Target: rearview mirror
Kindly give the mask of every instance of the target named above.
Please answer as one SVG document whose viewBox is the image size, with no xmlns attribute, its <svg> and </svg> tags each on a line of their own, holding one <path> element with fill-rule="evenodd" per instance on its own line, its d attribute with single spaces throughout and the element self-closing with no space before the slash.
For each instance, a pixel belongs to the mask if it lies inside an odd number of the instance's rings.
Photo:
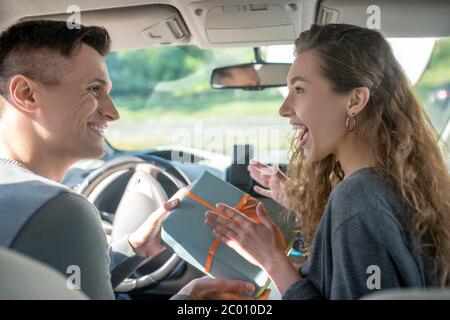
<svg viewBox="0 0 450 320">
<path fill-rule="evenodd" d="M 271 87 L 281 87 L 287 85 L 286 80 L 288 72 L 291 66 L 289 63 L 251 63 L 239 65 L 217 68 L 213 70 L 211 78 L 211 87 L 215 89 L 223 89 L 238 88 L 248 90 L 260 90 Z"/>
</svg>

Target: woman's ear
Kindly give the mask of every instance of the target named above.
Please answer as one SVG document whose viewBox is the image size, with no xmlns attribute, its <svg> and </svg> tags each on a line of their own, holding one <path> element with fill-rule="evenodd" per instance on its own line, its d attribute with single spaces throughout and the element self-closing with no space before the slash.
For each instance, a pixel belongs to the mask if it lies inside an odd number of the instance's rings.
<svg viewBox="0 0 450 320">
<path fill-rule="evenodd" d="M 37 107 L 35 99 L 35 91 L 36 87 L 34 82 L 29 78 L 25 76 L 21 75 L 16 75 L 11 79 L 9 87 L 10 101 L 12 106 L 19 110 L 23 112 L 30 113 L 35 111 Z"/>
<path fill-rule="evenodd" d="M 350 96 L 350 102 L 347 107 L 347 115 L 352 116 L 356 115 L 363 110 L 366 106 L 369 100 L 370 96 L 370 92 L 368 88 L 366 87 L 360 87 L 353 89 Z"/>
</svg>

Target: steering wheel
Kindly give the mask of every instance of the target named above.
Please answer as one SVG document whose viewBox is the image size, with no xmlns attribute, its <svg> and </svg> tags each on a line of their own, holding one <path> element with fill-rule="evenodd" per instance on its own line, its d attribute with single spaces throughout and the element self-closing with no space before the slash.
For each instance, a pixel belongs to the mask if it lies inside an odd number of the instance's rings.
<svg viewBox="0 0 450 320">
<path fill-rule="evenodd" d="M 111 243 L 128 235 L 139 227 L 157 208 L 177 191 L 190 183 L 188 178 L 168 161 L 152 155 L 142 155 L 141 157 L 129 156 L 124 156 L 107 161 L 105 165 L 89 174 L 77 188 L 77 192 L 87 197 L 91 203 L 96 204 L 108 191 L 113 184 L 117 184 L 119 180 L 130 176 L 125 188 L 120 187 L 114 198 L 120 198 L 112 223 L 105 218 L 105 214 L 101 212 L 102 218 L 102 225 L 109 243 Z M 127 278 L 113 290 L 116 292 L 126 292 L 157 284 L 169 276 L 183 261 L 174 253 L 168 259 L 165 251 L 155 257 L 144 260 L 138 269 L 147 264 L 157 261 L 151 272 L 136 278 Z M 167 187 L 165 189 L 161 182 Z"/>
</svg>

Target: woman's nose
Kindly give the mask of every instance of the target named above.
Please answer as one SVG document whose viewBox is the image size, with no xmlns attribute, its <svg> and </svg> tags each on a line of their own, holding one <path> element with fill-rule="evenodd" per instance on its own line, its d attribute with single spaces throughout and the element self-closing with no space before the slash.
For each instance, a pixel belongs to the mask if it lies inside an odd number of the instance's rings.
<svg viewBox="0 0 450 320">
<path fill-rule="evenodd" d="M 291 109 L 289 105 L 288 98 L 287 96 L 286 98 L 282 104 L 279 110 L 279 115 L 282 117 L 289 117 L 289 116 L 291 113 Z"/>
</svg>

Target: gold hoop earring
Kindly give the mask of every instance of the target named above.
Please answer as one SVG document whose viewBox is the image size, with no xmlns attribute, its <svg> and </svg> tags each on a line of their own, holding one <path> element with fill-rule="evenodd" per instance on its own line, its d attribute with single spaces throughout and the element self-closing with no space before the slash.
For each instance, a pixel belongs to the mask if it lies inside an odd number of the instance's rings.
<svg viewBox="0 0 450 320">
<path fill-rule="evenodd" d="M 346 121 L 346 127 L 348 131 L 349 132 L 353 132 L 355 130 L 356 124 L 356 114 L 355 116 L 353 112 L 351 116 L 347 116 Z M 352 124 L 350 127 L 350 120 L 352 120 Z"/>
</svg>

